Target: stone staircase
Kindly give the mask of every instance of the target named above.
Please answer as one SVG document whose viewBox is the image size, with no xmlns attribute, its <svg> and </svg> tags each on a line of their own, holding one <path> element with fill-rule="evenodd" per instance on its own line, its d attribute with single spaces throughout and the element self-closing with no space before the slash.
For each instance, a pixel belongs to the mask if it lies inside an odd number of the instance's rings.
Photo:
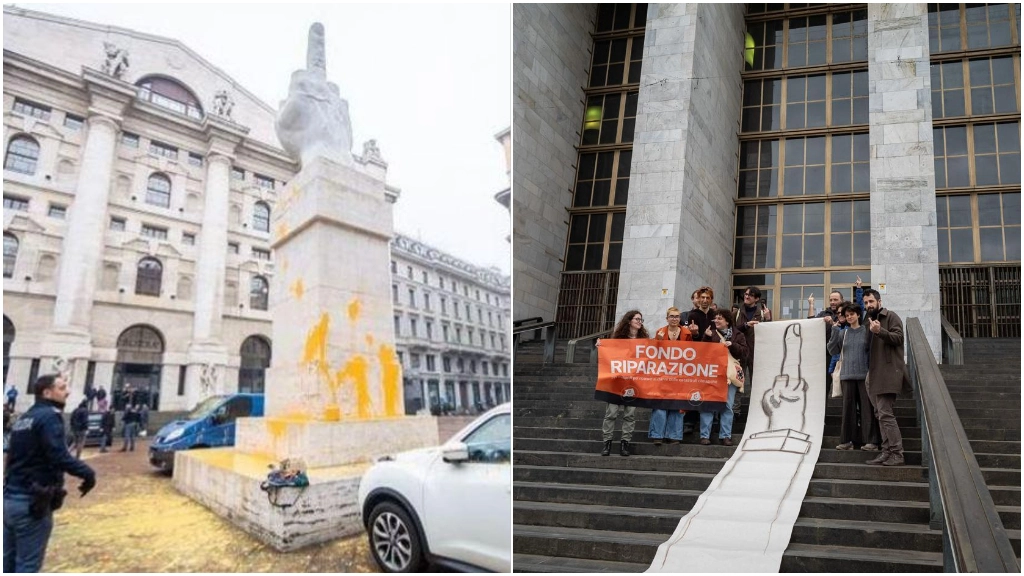
<svg viewBox="0 0 1024 576">
<path fill-rule="evenodd" d="M 601 457 L 600 425 L 605 404 L 592 400 L 596 367 L 526 362 L 529 352 L 515 362 L 514 408 L 513 549 L 516 572 L 639 572 L 646 569 L 660 544 L 665 541 L 736 448 L 696 444 L 696 434 L 687 435 L 681 445 L 655 447 L 646 437 L 650 410 L 638 409 L 633 457 Z M 900 399 L 895 409 L 904 437 L 907 466 L 892 468 L 869 466 L 863 462 L 876 453 L 838 450 L 841 400 L 829 400 L 822 451 L 780 569 L 791 572 L 917 572 L 942 570 L 941 532 L 929 528 L 928 486 L 921 462 L 921 440 L 912 399 Z M 961 413 L 965 428 L 978 435 L 974 449 L 997 504 L 1005 527 L 1010 531 L 1019 557 L 1020 504 L 1019 439 L 1019 359 L 1012 406 L 1016 413 L 994 417 L 982 400 L 965 400 Z M 737 416 L 733 438 L 742 435 L 746 417 Z"/>
<path fill-rule="evenodd" d="M 1010 536 L 1020 565 L 1021 444 L 1021 339 L 976 338 L 964 340 L 964 366 L 940 365 L 940 369 L 965 430 L 1004 526 Z"/>
</svg>

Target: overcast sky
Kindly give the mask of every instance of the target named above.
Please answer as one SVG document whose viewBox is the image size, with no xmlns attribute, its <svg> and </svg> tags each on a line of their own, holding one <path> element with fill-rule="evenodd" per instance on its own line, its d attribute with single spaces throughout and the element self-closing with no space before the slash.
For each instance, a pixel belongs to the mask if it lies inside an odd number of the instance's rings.
<svg viewBox="0 0 1024 576">
<path fill-rule="evenodd" d="M 389 167 L 388 182 L 403 190 L 395 210 L 395 229 L 477 265 L 496 266 L 505 274 L 510 272 L 509 215 L 492 197 L 509 185 L 503 151 L 493 136 L 511 123 L 511 5 L 286 5 L 45 4 L 17 3 L 21 7 L 178 39 L 276 109 L 286 96 L 291 72 L 304 66 L 308 28 L 315 20 L 325 24 L 328 78 L 340 86 L 341 96 L 348 101 L 354 139 L 353 152 L 360 155 L 363 141 L 375 137 Z"/>
</svg>

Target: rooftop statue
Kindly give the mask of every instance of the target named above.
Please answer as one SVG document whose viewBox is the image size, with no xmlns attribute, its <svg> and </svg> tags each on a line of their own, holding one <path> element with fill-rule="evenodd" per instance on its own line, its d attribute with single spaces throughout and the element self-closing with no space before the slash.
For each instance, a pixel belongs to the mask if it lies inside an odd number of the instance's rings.
<svg viewBox="0 0 1024 576">
<path fill-rule="evenodd" d="M 322 157 L 345 164 L 352 164 L 352 133 L 347 101 L 341 98 L 338 86 L 326 80 L 326 61 L 323 24 L 314 23 L 309 30 L 306 68 L 295 71 L 291 78 L 288 98 L 281 104 L 276 123 L 277 135 L 286 152 L 307 167 L 315 158 Z"/>
</svg>

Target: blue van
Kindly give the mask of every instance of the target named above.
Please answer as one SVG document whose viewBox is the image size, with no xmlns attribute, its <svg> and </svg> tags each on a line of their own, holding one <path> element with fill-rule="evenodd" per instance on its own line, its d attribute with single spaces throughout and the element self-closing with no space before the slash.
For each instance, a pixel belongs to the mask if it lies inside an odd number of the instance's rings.
<svg viewBox="0 0 1024 576">
<path fill-rule="evenodd" d="M 234 394 L 213 396 L 200 402 L 184 419 L 170 422 L 157 433 L 149 447 L 149 460 L 152 465 L 162 470 L 169 471 L 173 469 L 175 451 L 199 448 L 233 446 L 235 439 L 235 420 L 240 417 L 262 417 L 264 413 L 264 398 L 263 394 L 238 393 Z"/>
</svg>

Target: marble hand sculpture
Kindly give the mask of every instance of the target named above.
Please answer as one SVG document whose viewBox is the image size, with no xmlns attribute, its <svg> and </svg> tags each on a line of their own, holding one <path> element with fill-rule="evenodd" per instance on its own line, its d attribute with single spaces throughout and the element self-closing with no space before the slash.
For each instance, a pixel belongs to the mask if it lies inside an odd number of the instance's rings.
<svg viewBox="0 0 1024 576">
<path fill-rule="evenodd" d="M 306 68 L 295 71 L 291 78 L 288 98 L 281 104 L 276 123 L 276 132 L 285 151 L 307 167 L 315 158 L 322 157 L 344 164 L 352 164 L 352 133 L 347 101 L 341 98 L 338 86 L 326 80 L 326 62 L 323 24 L 314 23 L 309 30 Z"/>
</svg>

